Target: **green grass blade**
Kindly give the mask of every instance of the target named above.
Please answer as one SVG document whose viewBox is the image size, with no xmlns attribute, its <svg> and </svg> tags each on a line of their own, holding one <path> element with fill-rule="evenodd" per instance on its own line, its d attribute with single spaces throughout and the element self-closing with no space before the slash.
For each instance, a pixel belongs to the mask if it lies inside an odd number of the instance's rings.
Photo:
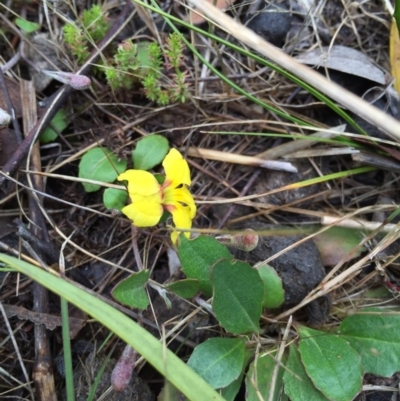
<svg viewBox="0 0 400 401">
<path fill-rule="evenodd" d="M 73 376 L 72 358 L 71 345 L 69 333 L 69 323 L 68 302 L 61 296 L 61 306 L 62 328 L 63 347 L 64 359 L 65 371 L 66 387 L 67 401 L 75 401 L 75 396 Z"/>
<path fill-rule="evenodd" d="M 97 320 L 112 331 L 139 353 L 156 369 L 191 401 L 224 401 L 224 399 L 190 368 L 173 353 L 167 349 L 153 336 L 130 318 L 103 301 L 70 283 L 56 276 L 26 262 L 4 254 L 0 254 L 0 261 L 4 262 L 60 296 L 76 306 Z"/>
<path fill-rule="evenodd" d="M 396 0 L 395 3 L 394 9 L 394 13 L 393 16 L 396 22 L 397 27 L 400 33 L 400 0 Z"/>
</svg>

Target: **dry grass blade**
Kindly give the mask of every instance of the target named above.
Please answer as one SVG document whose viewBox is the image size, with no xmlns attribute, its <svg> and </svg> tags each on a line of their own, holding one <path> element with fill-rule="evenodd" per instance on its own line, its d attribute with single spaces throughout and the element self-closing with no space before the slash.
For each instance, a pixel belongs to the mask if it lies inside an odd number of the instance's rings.
<svg viewBox="0 0 400 401">
<path fill-rule="evenodd" d="M 384 225 L 379 222 L 372 222 L 360 220 L 350 219 L 345 219 L 338 217 L 328 216 L 324 216 L 321 220 L 321 224 L 325 226 L 335 225 L 337 226 L 350 228 L 357 229 L 361 229 L 369 231 L 373 231 L 380 228 L 380 232 L 389 232 L 399 227 L 395 224 L 388 224 Z"/>
<path fill-rule="evenodd" d="M 341 125 L 325 132 L 322 131 L 309 135 L 309 139 L 304 139 L 293 141 L 289 141 L 271 149 L 269 149 L 257 155 L 258 157 L 267 159 L 268 158 L 275 158 L 284 157 L 290 154 L 301 150 L 318 143 L 318 140 L 321 138 L 328 139 L 333 138 L 343 133 L 345 129 L 345 125 Z"/>
<path fill-rule="evenodd" d="M 187 152 L 189 156 L 203 158 L 207 159 L 227 162 L 232 163 L 265 168 L 273 170 L 276 170 L 292 172 L 297 172 L 297 170 L 291 163 L 287 162 L 271 160 L 266 160 L 259 157 L 247 156 L 239 154 L 234 154 L 210 149 L 190 147 Z"/>
<path fill-rule="evenodd" d="M 235 21 L 212 5 L 203 0 L 190 0 L 190 3 L 203 12 L 210 18 L 234 37 L 273 61 L 290 72 L 347 108 L 385 132 L 393 139 L 400 141 L 400 122 L 394 118 L 383 112 L 342 87 L 330 81 L 318 73 L 296 61 L 281 50 L 272 45 L 266 41 L 249 29 Z"/>
</svg>

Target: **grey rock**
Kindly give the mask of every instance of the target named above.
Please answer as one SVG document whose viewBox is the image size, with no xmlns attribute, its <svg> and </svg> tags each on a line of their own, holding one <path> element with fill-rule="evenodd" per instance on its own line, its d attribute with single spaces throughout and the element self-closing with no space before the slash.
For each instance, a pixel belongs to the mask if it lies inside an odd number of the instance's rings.
<svg viewBox="0 0 400 401">
<path fill-rule="evenodd" d="M 282 280 L 285 292 L 285 301 L 283 307 L 287 309 L 301 302 L 310 291 L 312 290 L 322 281 L 326 274 L 319 251 L 313 241 L 308 240 L 269 262 L 269 263 L 276 271 Z M 304 237 L 288 235 L 286 236 L 260 236 L 259 242 L 256 248 L 250 252 L 246 252 L 235 250 L 231 250 L 235 258 L 246 261 L 252 265 L 263 261 L 273 256 L 302 239 Z M 307 308 L 307 312 L 312 323 L 317 324 L 321 323 L 326 319 L 329 312 L 330 302 L 329 297 L 322 297 L 309 304 Z M 250 227 L 257 231 L 265 231 L 272 228 L 270 226 L 259 224 Z"/>
<path fill-rule="evenodd" d="M 247 15 L 245 25 L 263 38 L 276 46 L 281 47 L 284 43 L 287 34 L 291 27 L 292 16 L 288 10 L 281 5 L 276 5 L 272 6 L 269 6 L 253 14 Z"/>
</svg>

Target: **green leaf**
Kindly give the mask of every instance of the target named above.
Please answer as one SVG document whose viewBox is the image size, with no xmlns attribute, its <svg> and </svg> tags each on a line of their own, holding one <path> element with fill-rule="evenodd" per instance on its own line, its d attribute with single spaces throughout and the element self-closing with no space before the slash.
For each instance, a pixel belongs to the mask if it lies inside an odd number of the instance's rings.
<svg viewBox="0 0 400 401">
<path fill-rule="evenodd" d="M 194 350 L 188 361 L 188 365 L 214 388 L 224 388 L 238 378 L 242 371 L 245 354 L 245 344 L 243 340 L 238 338 L 212 338 L 197 346 Z"/>
<path fill-rule="evenodd" d="M 320 252 L 324 266 L 334 266 L 345 257 L 346 262 L 359 256 L 366 248 L 361 247 L 355 252 L 350 253 L 360 242 L 362 238 L 361 231 L 343 227 L 333 227 L 317 235 L 313 239 Z"/>
<path fill-rule="evenodd" d="M 269 350 L 271 351 L 258 356 L 250 365 L 245 382 L 246 382 L 246 390 L 247 394 L 246 401 L 269 401 L 267 400 L 275 401 L 280 400 L 280 394 L 283 383 L 282 378 L 285 371 L 282 364 L 284 364 L 285 360 L 284 358 L 281 362 L 277 362 L 274 358 L 277 354 L 277 350 Z M 272 388 L 273 381 L 272 383 L 275 367 L 280 363 L 274 387 Z M 273 389 L 273 394 L 272 399 L 270 394 Z"/>
<path fill-rule="evenodd" d="M 206 400 L 221 401 L 226 401 L 179 358 L 157 339 L 132 319 L 102 300 L 59 277 L 40 268 L 8 255 L 0 254 L 0 261 L 5 262 L 9 266 L 28 276 L 28 277 L 62 297 L 98 321 L 132 347 L 168 380 L 186 396 L 192 401 L 202 401 Z"/>
<path fill-rule="evenodd" d="M 132 152 L 132 157 L 135 170 L 136 169 L 144 170 L 148 170 L 161 163 L 168 151 L 169 146 L 166 138 L 160 135 L 150 135 L 145 137 L 138 141 L 136 148 Z"/>
<path fill-rule="evenodd" d="M 327 398 L 337 401 L 351 401 L 362 390 L 362 382 L 363 372 L 360 355 L 342 338 L 334 335 L 329 335 L 306 327 L 302 327 L 298 329 L 301 338 L 299 349 L 304 366 L 307 373 L 315 385 Z"/>
<path fill-rule="evenodd" d="M 130 307 L 144 310 L 148 307 L 149 299 L 145 287 L 150 275 L 150 270 L 142 270 L 142 271 L 135 273 L 115 286 L 112 292 L 113 297 L 119 302 Z"/>
<path fill-rule="evenodd" d="M 350 344 L 361 356 L 361 361 L 365 372 L 387 377 L 391 376 L 400 369 L 400 315 L 388 315 L 386 311 L 376 308 L 374 309 L 365 310 L 361 313 L 357 313 L 346 318 L 342 322 L 339 329 L 342 338 L 350 343 Z"/>
<path fill-rule="evenodd" d="M 183 280 L 177 281 L 166 286 L 168 290 L 185 299 L 189 299 L 194 297 L 199 290 L 199 284 L 198 280 L 194 279 L 185 279 Z"/>
<path fill-rule="evenodd" d="M 375 299 L 379 302 L 386 299 L 393 299 L 393 295 L 386 287 L 382 286 L 374 288 L 365 291 L 364 294 L 365 299 Z"/>
<path fill-rule="evenodd" d="M 115 209 L 121 211 L 121 210 L 126 204 L 126 202 L 128 198 L 128 194 L 126 190 L 121 190 L 113 188 L 106 188 L 103 194 L 103 202 L 106 208 L 109 209 Z"/>
<path fill-rule="evenodd" d="M 394 13 L 393 16 L 396 22 L 397 27 L 399 32 L 400 32 L 400 0 L 396 0 L 395 3 L 394 9 Z"/>
<path fill-rule="evenodd" d="M 199 280 L 200 290 L 207 296 L 212 296 L 212 287 L 210 275 L 211 266 L 221 259 L 226 259 L 231 260 L 232 256 L 229 252 L 226 246 L 219 243 L 215 238 L 207 236 L 200 236 L 192 240 L 188 240 L 184 235 L 179 235 L 180 242 L 178 246 L 178 255 L 182 266 L 182 270 L 188 278 L 193 278 Z"/>
<path fill-rule="evenodd" d="M 79 164 L 79 178 L 95 180 L 110 183 L 115 181 L 118 175 L 125 171 L 127 163 L 126 160 L 118 160 L 116 156 L 112 152 L 112 151 L 106 148 L 102 148 L 98 147 L 90 150 L 83 156 Z M 94 192 L 100 189 L 100 185 L 87 183 L 82 183 L 86 192 Z"/>
<path fill-rule="evenodd" d="M 251 349 L 246 349 L 243 364 L 242 371 L 238 378 L 234 380 L 234 381 L 224 388 L 220 390 L 221 394 L 226 401 L 234 401 L 242 385 L 244 373 L 249 360 L 253 357 L 254 351 Z"/>
<path fill-rule="evenodd" d="M 52 125 L 58 132 L 62 132 L 67 126 L 68 125 L 67 120 L 67 115 L 64 109 L 60 109 L 55 115 L 51 121 L 51 125 L 45 128 L 45 130 L 40 134 L 39 139 L 41 143 L 48 143 L 53 141 L 58 137 L 58 133 L 51 127 Z"/>
<path fill-rule="evenodd" d="M 152 66 L 152 61 L 150 56 L 149 45 L 154 42 L 143 41 L 137 43 L 137 57 L 140 68 L 144 69 L 145 71 L 150 67 Z"/>
<path fill-rule="evenodd" d="M 262 303 L 264 290 L 262 281 L 256 269 L 252 268 L 249 264 L 241 261 L 234 261 L 222 260 L 214 265 L 212 272 L 213 296 L 213 309 L 220 324 L 228 331 L 235 334 L 254 332 L 259 332 L 259 322 L 262 311 Z"/>
<path fill-rule="evenodd" d="M 262 305 L 265 308 L 271 309 L 279 307 L 284 302 L 285 298 L 285 292 L 284 292 L 282 280 L 277 273 L 274 268 L 268 265 L 261 265 L 257 270 L 263 282 L 264 290 L 264 295 Z"/>
<path fill-rule="evenodd" d="M 17 26 L 21 29 L 26 33 L 31 33 L 36 31 L 40 28 L 40 24 L 28 21 L 24 19 L 20 18 L 16 18 L 15 22 Z"/>
<path fill-rule="evenodd" d="M 300 354 L 297 348 L 294 344 L 290 344 L 289 357 L 287 363 L 285 372 L 283 376 L 284 386 L 285 393 L 288 395 L 291 401 L 328 401 L 328 399 L 316 388 L 306 372 L 300 358 Z"/>
<path fill-rule="evenodd" d="M 164 386 L 158 396 L 157 401 L 187 401 L 187 398 L 182 396 L 181 392 L 174 386 L 168 381 L 165 381 Z"/>
</svg>

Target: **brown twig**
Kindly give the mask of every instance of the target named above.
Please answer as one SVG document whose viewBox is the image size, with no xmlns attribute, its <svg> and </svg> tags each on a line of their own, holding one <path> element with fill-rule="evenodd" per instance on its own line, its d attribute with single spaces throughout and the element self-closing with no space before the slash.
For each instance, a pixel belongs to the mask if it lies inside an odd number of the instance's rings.
<svg viewBox="0 0 400 401">
<path fill-rule="evenodd" d="M 35 324 L 35 351 L 36 355 L 33 373 L 33 378 L 39 400 L 43 400 L 56 401 L 57 399 L 52 368 L 50 346 L 46 326 L 42 324 Z M 21 80 L 21 99 L 23 99 L 23 118 L 25 134 L 27 134 L 35 123 L 37 118 L 36 109 L 36 97 L 33 82 Z M 40 199 L 33 191 L 29 191 L 29 203 L 30 217 L 34 224 L 32 228 L 34 237 L 41 241 L 49 242 L 49 236 L 46 227 L 45 221 L 39 205 Z M 34 312 L 46 314 L 49 312 L 48 290 L 35 282 L 33 284 Z M 37 144 L 33 149 L 31 156 L 31 162 L 34 170 L 41 171 L 40 149 Z M 44 192 L 44 185 L 40 176 L 34 176 L 33 180 L 29 180 L 31 188 Z"/>
</svg>

